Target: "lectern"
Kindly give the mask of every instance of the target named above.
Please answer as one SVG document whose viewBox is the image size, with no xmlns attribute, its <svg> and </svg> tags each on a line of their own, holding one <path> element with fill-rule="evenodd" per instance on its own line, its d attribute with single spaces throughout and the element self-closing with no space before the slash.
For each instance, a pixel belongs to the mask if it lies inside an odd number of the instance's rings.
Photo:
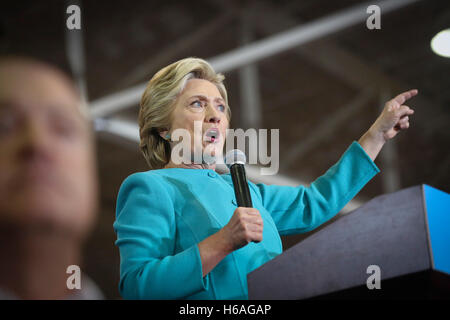
<svg viewBox="0 0 450 320">
<path fill-rule="evenodd" d="M 248 275 L 248 285 L 249 299 L 369 299 L 450 298 L 450 195 L 427 185 L 420 185 L 401 190 L 397 192 L 379 196 L 302 241 Z M 375 281 L 375 276 L 379 276 L 379 289 L 369 285 Z"/>
</svg>

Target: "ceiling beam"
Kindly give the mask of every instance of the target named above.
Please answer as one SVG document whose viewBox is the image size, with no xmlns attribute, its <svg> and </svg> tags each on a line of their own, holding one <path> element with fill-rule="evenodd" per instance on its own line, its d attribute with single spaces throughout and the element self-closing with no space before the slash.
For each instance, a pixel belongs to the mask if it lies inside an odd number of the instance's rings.
<svg viewBox="0 0 450 320">
<path fill-rule="evenodd" d="M 241 105 L 240 112 L 240 117 L 238 120 L 241 125 L 244 129 L 251 128 L 259 129 L 262 125 L 262 120 L 261 99 L 258 68 L 257 64 L 254 63 L 243 66 L 239 70 L 240 98 L 241 98 L 240 105 Z M 251 24 L 245 16 L 240 19 L 241 27 L 241 41 L 243 45 L 247 44 L 253 40 L 253 32 Z"/>
<path fill-rule="evenodd" d="M 76 82 L 81 95 L 82 103 L 85 104 L 88 100 L 88 96 L 86 80 L 86 68 L 84 47 L 83 32 L 83 28 L 70 30 L 69 28 L 65 27 L 65 50 L 67 58 L 71 71 Z M 71 1 L 67 0 L 66 3 L 66 8 L 72 5 L 76 5 L 82 9 L 82 5 L 81 0 L 75 0 Z M 66 11 L 65 13 L 64 20 L 67 18 Z M 85 20 L 81 20 L 82 23 Z"/>
<path fill-rule="evenodd" d="M 381 8 L 381 12 L 385 14 L 420 0 L 386 0 L 377 2 L 365 2 L 312 21 L 297 26 L 264 39 L 220 55 L 210 59 L 211 64 L 218 70 L 222 72 L 226 72 L 280 53 L 293 48 L 338 32 L 346 28 L 362 22 L 368 18 L 367 7 L 371 5 L 377 5 Z"/>
<path fill-rule="evenodd" d="M 313 21 L 301 25 L 268 37 L 212 58 L 209 61 L 217 72 L 223 72 L 229 71 L 274 55 L 306 43 L 340 31 L 355 24 L 366 20 L 368 16 L 366 12 L 367 6 L 375 4 L 379 6 L 384 14 L 421 0 L 386 0 L 379 2 L 366 2 Z M 144 83 L 118 93 L 91 102 L 91 108 L 94 116 L 105 116 L 120 110 L 138 104 L 146 84 Z"/>
<path fill-rule="evenodd" d="M 134 84 L 137 82 L 147 78 L 154 73 L 164 65 L 171 63 L 178 56 L 196 45 L 201 43 L 211 36 L 218 33 L 221 28 L 232 21 L 233 17 L 231 10 L 219 14 L 219 17 L 215 17 L 194 31 L 185 35 L 178 41 L 171 42 L 169 46 L 160 50 L 157 50 L 157 53 L 142 63 L 132 70 L 120 80 L 116 88 L 123 88 Z"/>
</svg>

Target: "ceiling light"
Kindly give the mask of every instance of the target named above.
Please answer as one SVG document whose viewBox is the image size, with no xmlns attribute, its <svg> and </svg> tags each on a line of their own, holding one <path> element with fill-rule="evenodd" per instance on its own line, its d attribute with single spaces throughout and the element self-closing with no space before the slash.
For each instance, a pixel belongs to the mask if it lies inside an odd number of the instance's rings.
<svg viewBox="0 0 450 320">
<path fill-rule="evenodd" d="M 433 51 L 434 52 L 438 55 L 445 57 L 450 57 L 450 29 L 446 29 L 446 30 L 441 31 L 434 36 L 431 41 L 431 47 Z"/>
</svg>

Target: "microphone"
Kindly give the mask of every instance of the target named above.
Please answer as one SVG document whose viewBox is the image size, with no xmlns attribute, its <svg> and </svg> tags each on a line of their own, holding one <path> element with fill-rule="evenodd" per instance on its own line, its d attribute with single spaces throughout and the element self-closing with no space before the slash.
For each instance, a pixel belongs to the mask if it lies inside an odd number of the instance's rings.
<svg viewBox="0 0 450 320">
<path fill-rule="evenodd" d="M 232 178 L 234 189 L 238 207 L 253 207 L 250 193 L 249 188 L 247 181 L 244 165 L 246 161 L 246 156 L 240 149 L 234 149 L 227 152 L 225 158 L 225 163 L 230 170 Z"/>
</svg>

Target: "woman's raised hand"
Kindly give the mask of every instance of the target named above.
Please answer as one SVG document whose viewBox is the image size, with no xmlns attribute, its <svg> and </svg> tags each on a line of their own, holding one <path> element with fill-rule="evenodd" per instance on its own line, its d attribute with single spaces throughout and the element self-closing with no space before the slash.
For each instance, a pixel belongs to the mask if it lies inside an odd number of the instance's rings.
<svg viewBox="0 0 450 320">
<path fill-rule="evenodd" d="M 399 131 L 409 128 L 409 115 L 413 115 L 414 110 L 404 104 L 407 100 L 413 97 L 418 94 L 418 89 L 414 89 L 402 93 L 398 95 L 394 98 L 386 103 L 382 112 L 373 125 L 371 129 L 375 130 L 377 134 L 381 135 L 385 141 L 389 140 L 396 136 Z"/>
</svg>

